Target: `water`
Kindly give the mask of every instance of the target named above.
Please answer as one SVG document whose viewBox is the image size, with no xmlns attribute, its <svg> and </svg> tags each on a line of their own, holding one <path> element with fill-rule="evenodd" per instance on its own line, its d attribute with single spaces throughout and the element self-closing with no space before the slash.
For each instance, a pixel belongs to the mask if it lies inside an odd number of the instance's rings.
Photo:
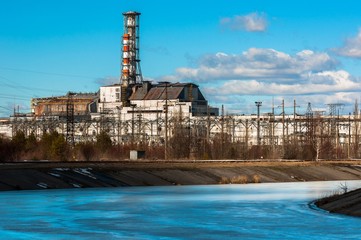
<svg viewBox="0 0 361 240">
<path fill-rule="evenodd" d="M 309 202 L 317 198 L 325 196 L 340 188 L 340 182 L 311 182 L 307 183 L 287 183 L 201 186 L 145 187 L 56 190 L 5 192 L 0 192 L 0 201 L 4 204 L 0 205 L 0 239 L 161 239 L 361 239 L 360 225 L 361 219 L 342 215 L 330 214 L 325 211 L 310 208 Z M 361 181 L 346 181 L 349 188 L 361 187 Z"/>
</svg>

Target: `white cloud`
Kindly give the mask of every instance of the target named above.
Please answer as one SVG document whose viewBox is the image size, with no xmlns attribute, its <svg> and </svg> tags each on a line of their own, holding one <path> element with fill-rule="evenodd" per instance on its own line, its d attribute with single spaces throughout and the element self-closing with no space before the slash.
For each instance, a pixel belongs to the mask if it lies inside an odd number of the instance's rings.
<svg viewBox="0 0 361 240">
<path fill-rule="evenodd" d="M 254 12 L 247 15 L 241 16 L 238 15 L 231 18 L 227 17 L 226 18 L 222 18 L 220 21 L 221 26 L 232 30 L 243 30 L 251 32 L 262 32 L 266 31 L 268 23 L 265 14 L 260 14 L 256 12 Z"/>
<path fill-rule="evenodd" d="M 308 50 L 302 51 L 293 56 L 273 49 L 267 49 L 252 48 L 240 54 L 231 54 L 219 53 L 212 55 L 203 56 L 199 61 L 198 67 L 194 68 L 178 68 L 173 80 L 189 80 L 201 82 L 208 82 L 214 80 L 220 80 L 239 79 L 243 80 L 252 79 L 262 79 L 263 82 L 268 79 L 272 80 L 293 82 L 311 73 L 335 69 L 338 63 L 326 53 L 318 53 Z"/>
<path fill-rule="evenodd" d="M 286 105 L 291 106 L 293 99 L 296 99 L 298 105 L 302 107 L 298 110 L 301 114 L 306 111 L 307 103 L 311 102 L 314 109 L 328 109 L 326 104 L 335 103 L 341 103 L 346 105 L 341 114 L 347 114 L 352 111 L 355 100 L 360 98 L 361 83 L 347 72 L 342 70 L 337 71 L 327 71 L 309 75 L 308 78 L 295 84 L 289 84 L 275 81 L 267 82 L 263 82 L 259 80 L 249 80 L 245 81 L 237 80 L 230 80 L 217 87 L 206 85 L 202 88 L 212 104 L 219 99 L 229 99 L 221 103 L 231 106 L 236 106 L 241 112 L 250 113 L 255 109 L 254 105 L 254 101 L 264 101 L 264 112 L 270 111 L 271 101 L 271 97 L 277 97 L 276 106 L 281 104 L 279 98 L 286 99 Z M 243 98 L 244 102 L 240 105 L 237 98 Z M 289 109 L 288 111 L 291 115 L 293 110 Z M 319 79 L 327 79 L 324 81 Z"/>
<path fill-rule="evenodd" d="M 340 92 L 350 92 L 361 91 L 361 83 L 355 81 L 350 74 L 342 70 L 337 71 L 326 71 L 308 75 L 307 78 L 295 83 L 284 83 L 280 82 L 275 79 L 272 81 L 250 80 L 242 81 L 244 80 L 230 80 L 225 82 L 220 86 L 215 87 L 211 86 L 205 88 L 208 93 L 215 95 L 291 95 L 295 96 L 300 95 L 323 94 L 328 94 Z"/>
<path fill-rule="evenodd" d="M 254 101 L 264 101 L 264 108 L 271 106 L 272 98 L 281 98 L 290 99 L 291 103 L 295 98 L 306 110 L 308 101 L 318 109 L 327 108 L 326 104 L 333 103 L 343 103 L 348 105 L 347 113 L 352 110 L 354 101 L 360 97 L 361 87 L 361 82 L 359 78 L 353 76 L 348 72 L 339 68 L 339 62 L 326 53 L 304 50 L 292 55 L 272 49 L 251 48 L 240 54 L 234 54 L 218 53 L 204 56 L 199 59 L 196 67 L 185 67 L 176 69 L 176 74 L 167 77 L 173 81 L 190 81 L 198 84 L 211 105 L 217 105 L 224 104 L 229 109 L 239 109 L 239 112 L 250 113 L 255 109 Z"/>
<path fill-rule="evenodd" d="M 356 58 L 361 58 L 361 28 L 360 28 L 358 33 L 355 37 L 351 38 L 347 38 L 344 42 L 343 46 L 340 48 L 333 49 L 338 55 L 347 57 Z"/>
</svg>

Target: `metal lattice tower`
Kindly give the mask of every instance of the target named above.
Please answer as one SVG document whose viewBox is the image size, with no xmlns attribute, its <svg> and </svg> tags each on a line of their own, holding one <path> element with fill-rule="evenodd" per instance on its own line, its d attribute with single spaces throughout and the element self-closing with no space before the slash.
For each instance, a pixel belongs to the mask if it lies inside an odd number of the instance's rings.
<svg viewBox="0 0 361 240">
<path fill-rule="evenodd" d="M 313 113 L 311 103 L 309 102 L 307 107 L 306 114 L 305 114 L 307 118 L 312 118 L 313 117 Z"/>
<path fill-rule="evenodd" d="M 139 17 L 141 13 L 131 11 L 123 13 L 124 19 L 124 33 L 122 39 L 122 63 L 121 70 L 122 68 L 121 77 L 121 89 L 122 87 L 121 96 L 121 101 L 123 102 L 123 106 L 129 106 L 130 88 L 135 84 L 143 81 L 141 72 L 139 54 Z"/>
<path fill-rule="evenodd" d="M 74 108 L 73 95 L 75 95 L 71 92 L 68 92 L 68 97 L 66 107 L 66 139 L 67 143 L 73 146 L 75 142 L 74 141 Z"/>
<path fill-rule="evenodd" d="M 340 103 L 336 103 L 334 104 L 327 104 L 329 107 L 329 115 L 333 117 L 335 117 L 339 115 L 338 110 L 344 106 L 345 105 Z"/>
<path fill-rule="evenodd" d="M 314 134 L 314 130 L 313 113 L 311 105 L 311 104 L 309 101 L 305 115 L 306 117 L 306 127 L 307 139 L 309 142 L 313 140 Z"/>
<path fill-rule="evenodd" d="M 331 129 L 331 138 L 333 143 L 336 144 L 337 144 L 338 130 L 337 123 L 337 119 L 336 119 L 339 115 L 339 109 L 343 107 L 344 104 L 336 103 L 334 104 L 327 104 L 329 107 L 329 114 L 331 117 L 330 127 Z"/>
</svg>

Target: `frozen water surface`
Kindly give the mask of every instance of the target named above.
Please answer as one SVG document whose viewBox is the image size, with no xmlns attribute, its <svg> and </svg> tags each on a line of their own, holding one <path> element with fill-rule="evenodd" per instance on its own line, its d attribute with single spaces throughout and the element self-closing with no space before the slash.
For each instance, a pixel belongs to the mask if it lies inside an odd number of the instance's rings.
<svg viewBox="0 0 361 240">
<path fill-rule="evenodd" d="M 310 208 L 309 203 L 314 199 L 328 195 L 335 191 L 340 189 L 340 184 L 344 182 L 279 183 L 265 184 L 231 185 L 152 187 L 133 187 L 88 189 L 25 191 L 0 192 L 0 239 L 361 239 L 361 218 L 330 214 L 325 211 Z M 361 187 L 361 181 L 346 181 L 349 189 Z"/>
</svg>

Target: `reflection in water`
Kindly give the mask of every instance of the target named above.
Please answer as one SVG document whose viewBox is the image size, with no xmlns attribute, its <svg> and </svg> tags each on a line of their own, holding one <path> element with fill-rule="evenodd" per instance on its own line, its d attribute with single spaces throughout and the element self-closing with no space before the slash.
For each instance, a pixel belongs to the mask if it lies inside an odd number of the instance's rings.
<svg viewBox="0 0 361 240">
<path fill-rule="evenodd" d="M 171 238 L 188 239 L 330 239 L 361 239 L 359 229 L 361 219 L 357 218 L 333 214 L 309 208 L 308 203 L 314 199 L 325 196 L 340 188 L 340 182 L 309 182 L 307 183 L 287 183 L 232 185 L 200 186 L 146 187 L 87 189 L 5 192 L 0 193 L 0 200 L 3 204 L 0 208 L 0 236 L 5 239 L 126 239 L 167 239 Z M 361 181 L 346 181 L 349 189 L 361 187 Z"/>
</svg>

